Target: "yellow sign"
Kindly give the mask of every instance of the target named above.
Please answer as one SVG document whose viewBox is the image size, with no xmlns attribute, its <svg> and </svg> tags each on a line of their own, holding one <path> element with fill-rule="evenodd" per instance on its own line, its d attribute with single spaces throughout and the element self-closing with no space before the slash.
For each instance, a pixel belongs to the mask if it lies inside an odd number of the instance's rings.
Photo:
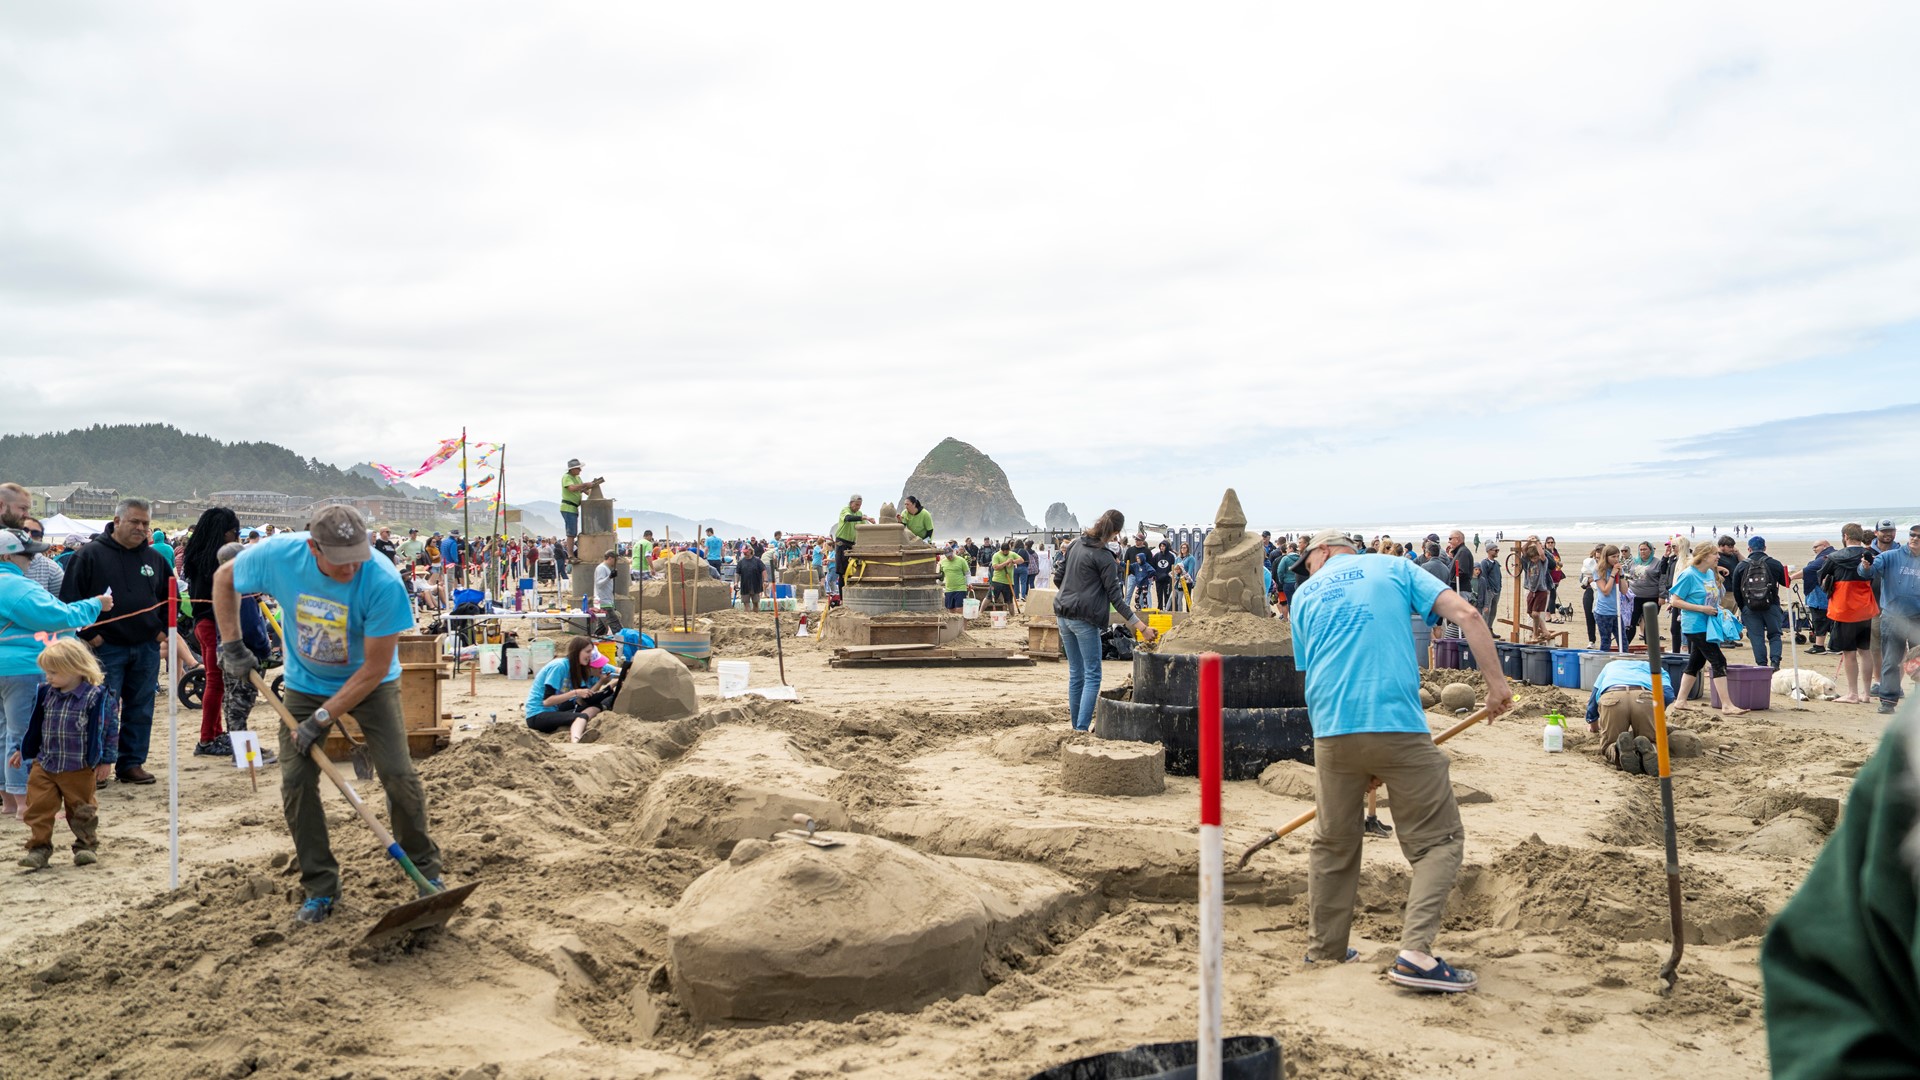
<svg viewBox="0 0 1920 1080">
<path fill-rule="evenodd" d="M 633 528 L 633 519 L 630 517 L 619 517 L 616 523 L 618 528 Z"/>
<path fill-rule="evenodd" d="M 503 523 L 508 524 L 515 524 L 521 521 L 522 510 L 515 508 L 511 508 L 502 510 Z"/>
</svg>

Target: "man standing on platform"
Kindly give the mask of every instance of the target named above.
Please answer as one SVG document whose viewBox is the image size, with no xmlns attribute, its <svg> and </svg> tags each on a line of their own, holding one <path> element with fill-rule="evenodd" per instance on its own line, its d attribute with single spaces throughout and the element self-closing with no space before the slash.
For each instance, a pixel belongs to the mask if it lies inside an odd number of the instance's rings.
<svg viewBox="0 0 1920 1080">
<path fill-rule="evenodd" d="M 1486 681 L 1488 722 L 1511 707 L 1512 693 L 1500 671 L 1492 636 L 1468 600 L 1404 558 L 1359 553 L 1351 538 L 1327 529 L 1305 542 L 1292 619 L 1296 663 L 1304 674 L 1317 774 L 1317 826 L 1310 850 L 1308 961 L 1352 962 L 1359 954 L 1348 945 L 1361 867 L 1365 799 L 1377 780 L 1389 788 L 1401 849 L 1413 869 L 1397 958 L 1387 974 L 1391 982 L 1414 989 L 1454 992 L 1474 989 L 1476 977 L 1430 954 L 1464 855 L 1464 830 L 1451 787 L 1449 758 L 1435 745 L 1418 693 L 1421 683 L 1409 617 L 1444 618 L 1461 626 Z"/>
<path fill-rule="evenodd" d="M 603 476 L 590 481 L 582 480 L 582 462 L 577 458 L 569 460 L 561 481 L 560 511 L 566 534 L 566 557 L 570 560 L 578 560 L 577 544 L 580 502 L 592 490 L 605 481 Z"/>
<path fill-rule="evenodd" d="M 329 916 L 340 891 L 338 864 L 330 849 L 325 807 L 319 790 L 320 770 L 308 752 L 325 741 L 336 718 L 352 711 L 384 790 L 393 836 L 425 877 L 440 886 L 441 854 L 429 835 L 424 791 L 409 754 L 399 688 L 398 634 L 414 629 L 411 608 L 393 565 L 373 558 L 365 525 L 356 509 L 328 505 L 314 516 L 308 533 L 288 533 L 251 546 L 216 572 L 213 601 L 220 638 L 219 663 L 230 684 L 247 683 L 258 661 L 241 638 L 240 594 L 265 592 L 277 601 L 286 619 L 285 701 L 298 726 L 294 731 L 279 726 L 283 809 L 294 843 L 306 899 L 297 917 L 304 923 L 319 923 Z"/>
<path fill-rule="evenodd" d="M 839 513 L 832 535 L 834 543 L 834 572 L 836 601 L 838 592 L 845 587 L 845 577 L 850 551 L 857 539 L 857 526 L 871 521 L 862 511 L 863 497 L 855 493 Z"/>
</svg>

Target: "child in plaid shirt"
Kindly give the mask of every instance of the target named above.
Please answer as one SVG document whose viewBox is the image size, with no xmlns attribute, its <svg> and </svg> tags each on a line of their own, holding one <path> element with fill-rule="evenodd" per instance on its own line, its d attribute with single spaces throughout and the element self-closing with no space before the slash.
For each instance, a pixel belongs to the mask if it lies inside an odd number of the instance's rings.
<svg viewBox="0 0 1920 1080">
<path fill-rule="evenodd" d="M 105 677 L 90 651 L 74 638 L 64 637 L 47 644 L 37 661 L 47 680 L 38 689 L 35 705 L 22 743 L 11 748 L 10 763 L 17 769 L 25 759 L 33 762 L 28 781 L 25 822 L 30 828 L 26 854 L 19 865 L 35 871 L 46 867 L 51 857 L 53 822 L 63 803 L 75 838 L 73 863 L 80 866 L 95 864 L 98 845 L 96 783 L 108 779 L 117 756 L 119 716 L 102 684 Z"/>
</svg>

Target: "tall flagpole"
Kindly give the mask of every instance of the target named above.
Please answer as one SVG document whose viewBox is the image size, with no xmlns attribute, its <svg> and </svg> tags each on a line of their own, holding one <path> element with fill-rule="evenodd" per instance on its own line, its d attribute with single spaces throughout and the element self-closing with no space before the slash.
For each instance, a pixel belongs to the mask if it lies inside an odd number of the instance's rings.
<svg viewBox="0 0 1920 1080">
<path fill-rule="evenodd" d="M 459 580 L 463 588 L 468 586 L 466 554 L 462 547 L 471 544 L 470 493 L 468 485 L 467 428 L 463 426 L 461 440 L 462 482 L 461 489 L 463 518 L 462 543 L 457 545 Z"/>
</svg>

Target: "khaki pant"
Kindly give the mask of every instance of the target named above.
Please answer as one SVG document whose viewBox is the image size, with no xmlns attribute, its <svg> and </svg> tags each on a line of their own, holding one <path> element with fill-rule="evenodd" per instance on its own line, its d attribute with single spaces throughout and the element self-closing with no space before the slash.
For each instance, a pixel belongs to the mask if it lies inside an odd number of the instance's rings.
<svg viewBox="0 0 1920 1080">
<path fill-rule="evenodd" d="M 441 854 L 429 835 L 424 790 L 409 756 L 400 706 L 399 681 L 395 679 L 381 685 L 349 713 L 357 722 L 386 797 L 389 825 L 395 840 L 426 878 L 441 876 Z M 339 894 L 338 864 L 331 851 L 326 816 L 326 800 L 341 798 L 324 779 L 312 758 L 297 753 L 289 730 L 281 723 L 279 753 L 284 814 L 296 848 L 303 886 L 308 897 L 336 898 Z M 287 689 L 286 705 L 297 721 L 304 722 L 326 699 Z M 356 817 L 352 829 L 366 831 Z M 370 832 L 359 839 L 371 843 Z"/>
<path fill-rule="evenodd" d="M 1316 739 L 1317 806 L 1316 831 L 1310 846 L 1310 959 L 1339 961 L 1347 951 L 1361 865 L 1365 795 L 1370 778 L 1381 778 L 1389 792 L 1396 837 L 1412 871 L 1400 949 L 1428 953 L 1442 921 L 1447 900 L 1464 857 L 1464 831 L 1451 788 L 1449 760 L 1426 733 L 1363 733 Z"/>
<path fill-rule="evenodd" d="M 1600 728 L 1599 737 L 1600 751 L 1604 759 L 1615 767 L 1619 766 L 1617 742 L 1623 732 L 1631 730 L 1634 735 L 1654 739 L 1656 736 L 1652 693 L 1648 689 L 1622 686 L 1608 689 L 1601 694 L 1598 709 Z"/>
<path fill-rule="evenodd" d="M 64 806 L 74 838 L 73 851 L 97 849 L 97 806 L 95 774 L 92 768 L 50 773 L 36 762 L 30 771 L 26 796 L 25 822 L 30 830 L 27 849 L 50 848 L 56 814 Z"/>
</svg>

